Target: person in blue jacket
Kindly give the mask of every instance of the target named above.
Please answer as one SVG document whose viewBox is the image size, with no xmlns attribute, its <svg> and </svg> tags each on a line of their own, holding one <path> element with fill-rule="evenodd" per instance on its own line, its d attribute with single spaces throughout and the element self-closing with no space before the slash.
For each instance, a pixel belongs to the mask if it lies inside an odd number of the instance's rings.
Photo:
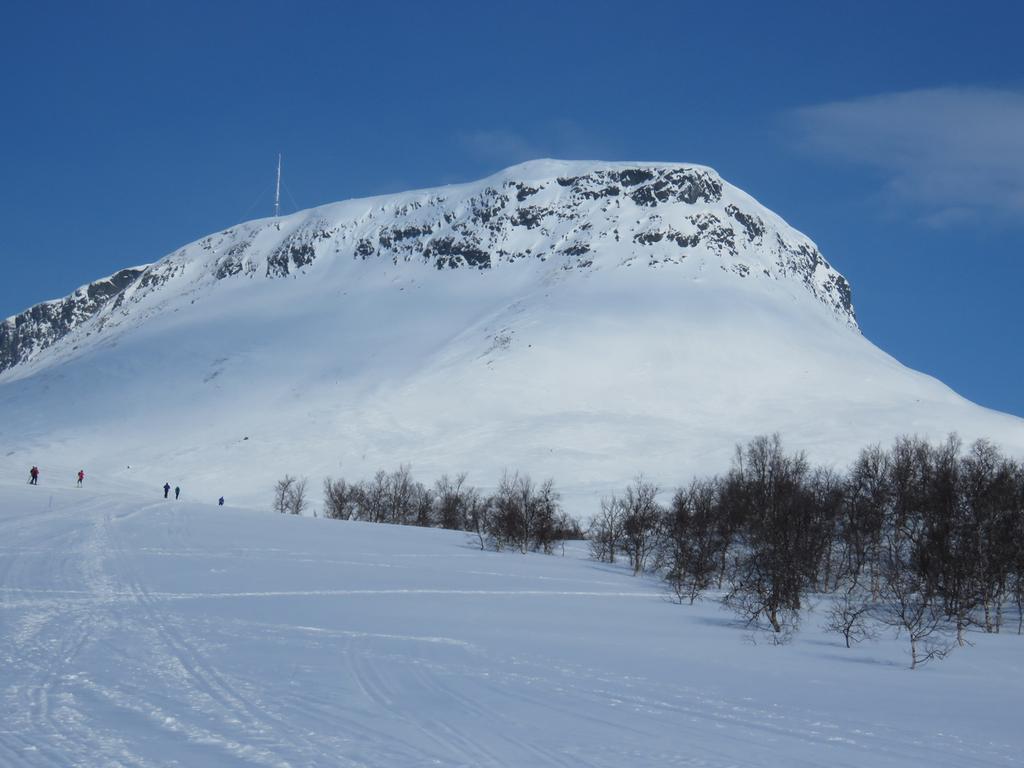
<svg viewBox="0 0 1024 768">
<path fill-rule="evenodd" d="M 165 499 L 168 498 L 169 490 L 170 492 L 171 487 L 169 483 L 165 483 L 164 487 L 163 485 L 164 497 Z"/>
</svg>

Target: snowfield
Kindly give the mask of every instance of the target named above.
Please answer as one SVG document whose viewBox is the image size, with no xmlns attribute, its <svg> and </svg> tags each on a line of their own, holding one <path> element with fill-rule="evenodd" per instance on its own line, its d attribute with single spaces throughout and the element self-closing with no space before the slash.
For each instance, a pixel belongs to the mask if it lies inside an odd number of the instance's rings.
<svg viewBox="0 0 1024 768">
<path fill-rule="evenodd" d="M 560 556 L 480 552 L 466 534 L 295 517 L 160 498 L 90 477 L 82 490 L 44 474 L 39 487 L 29 487 L 8 462 L 0 473 L 0 766 L 705 766 L 1009 766 L 1024 763 L 1020 714 L 1024 637 L 973 633 L 974 647 L 956 650 L 948 660 L 909 672 L 906 643 L 888 638 L 847 651 L 840 638 L 821 633 L 813 613 L 789 647 L 757 642 L 713 601 L 686 607 L 669 602 L 657 581 L 587 560 L 584 548 L 573 544 Z"/>
</svg>

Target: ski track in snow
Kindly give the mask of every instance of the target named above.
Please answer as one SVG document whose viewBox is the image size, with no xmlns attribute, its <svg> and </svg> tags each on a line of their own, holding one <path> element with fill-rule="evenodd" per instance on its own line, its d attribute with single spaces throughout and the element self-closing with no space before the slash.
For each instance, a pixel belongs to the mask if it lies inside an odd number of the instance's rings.
<svg viewBox="0 0 1024 768">
<path fill-rule="evenodd" d="M 1018 734 L 987 740 L 967 726 L 925 728 L 890 706 L 845 708 L 841 700 L 822 712 L 790 699 L 746 695 L 744 676 L 756 677 L 780 650 L 739 644 L 729 653 L 757 655 L 757 665 L 729 679 L 702 678 L 699 666 L 687 666 L 701 630 L 682 607 L 669 605 L 656 585 L 576 560 L 466 551 L 459 536 L 232 512 L 169 502 L 142 504 L 114 496 L 68 496 L 46 511 L 33 512 L 25 494 L 0 487 L 0 647 L 2 651 L 0 766 L 532 766 L 609 768 L 613 766 L 1009 766 L 1022 764 Z M 629 630 L 631 616 L 677 624 L 678 652 L 673 664 L 654 672 L 644 657 L 660 652 L 641 625 Z M 901 686 L 933 683 L 927 676 L 887 667 L 872 671 Z M 614 632 L 606 638 L 578 628 L 605 615 Z M 280 533 L 281 547 L 244 547 L 260 538 Z M 221 589 L 220 583 L 253 582 L 253 589 Z M 281 581 L 282 589 L 262 589 L 269 579 Z"/>
</svg>

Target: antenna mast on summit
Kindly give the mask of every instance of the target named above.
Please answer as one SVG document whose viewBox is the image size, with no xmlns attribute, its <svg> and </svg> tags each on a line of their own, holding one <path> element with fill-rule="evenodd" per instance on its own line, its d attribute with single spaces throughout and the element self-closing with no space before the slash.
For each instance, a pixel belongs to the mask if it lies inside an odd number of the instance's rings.
<svg viewBox="0 0 1024 768">
<path fill-rule="evenodd" d="M 274 211 L 274 216 L 275 218 L 279 217 L 280 207 L 280 197 L 281 175 L 281 155 L 279 152 L 278 159 L 275 194 Z"/>
</svg>

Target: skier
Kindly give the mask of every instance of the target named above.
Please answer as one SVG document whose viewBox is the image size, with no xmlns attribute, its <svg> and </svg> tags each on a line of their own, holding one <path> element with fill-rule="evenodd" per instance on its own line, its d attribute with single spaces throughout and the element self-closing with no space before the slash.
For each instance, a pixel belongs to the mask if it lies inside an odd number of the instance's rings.
<svg viewBox="0 0 1024 768">
<path fill-rule="evenodd" d="M 174 490 L 175 494 L 175 499 L 178 500 L 181 491 L 180 487 L 176 486 Z"/>
<path fill-rule="evenodd" d="M 218 504 L 219 506 L 223 506 L 225 502 L 224 498 L 222 495 L 219 499 Z"/>
<path fill-rule="evenodd" d="M 77 475 L 77 487 L 82 487 L 85 475 L 84 470 L 80 470 Z"/>
<path fill-rule="evenodd" d="M 30 484 L 37 485 L 40 471 L 37 466 L 33 465 L 30 470 Z"/>
<path fill-rule="evenodd" d="M 171 487 L 168 482 L 163 487 L 164 494 L 164 498 L 167 499 Z"/>
</svg>

